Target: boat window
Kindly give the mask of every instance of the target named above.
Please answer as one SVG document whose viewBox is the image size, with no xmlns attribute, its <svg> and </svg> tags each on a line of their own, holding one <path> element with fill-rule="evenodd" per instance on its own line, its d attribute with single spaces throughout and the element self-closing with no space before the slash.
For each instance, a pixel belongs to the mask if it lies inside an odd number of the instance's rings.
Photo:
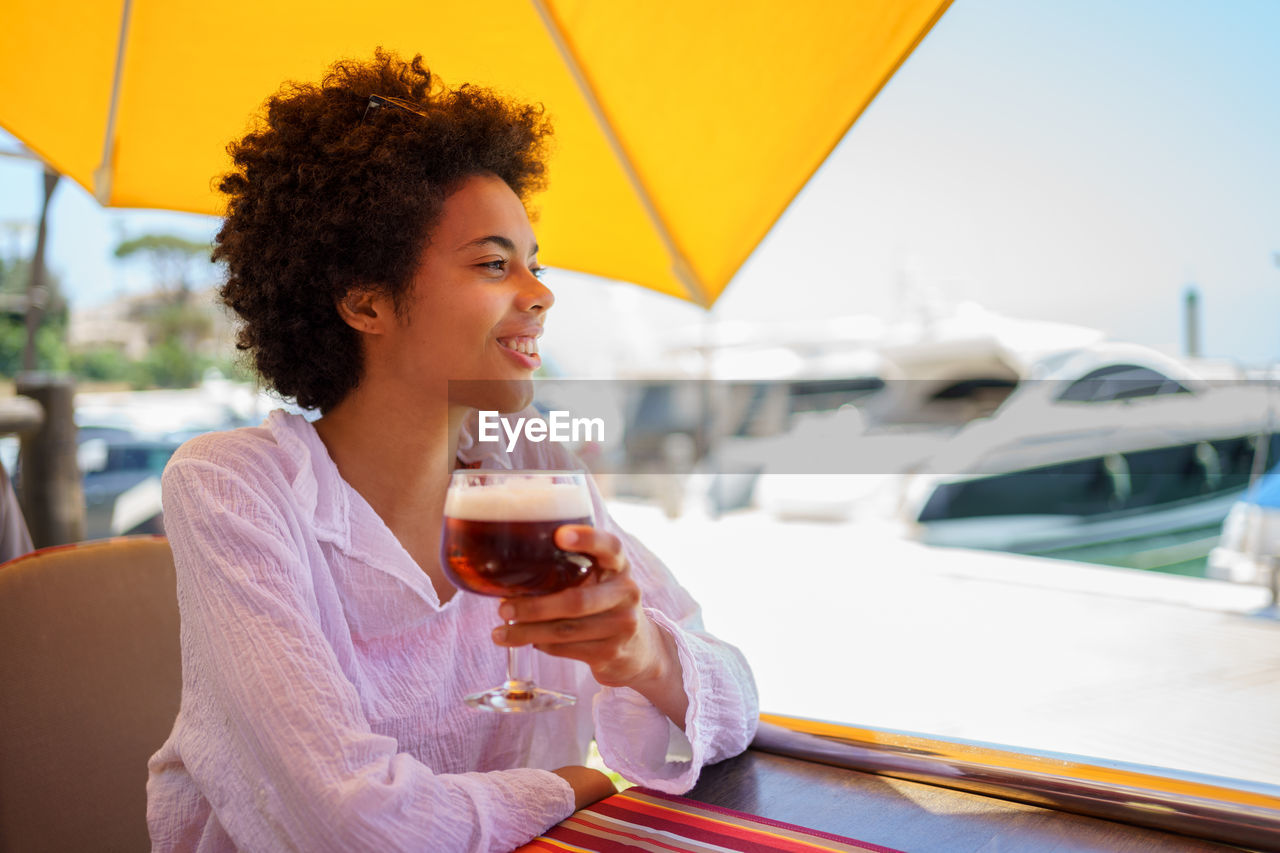
<svg viewBox="0 0 1280 853">
<path fill-rule="evenodd" d="M 917 519 L 922 522 L 985 517 L 1038 515 L 1097 515 L 1115 508 L 1115 486 L 1102 458 L 1092 458 L 999 475 L 970 479 L 939 485 Z"/>
<path fill-rule="evenodd" d="M 1182 383 L 1153 369 L 1133 364 L 1115 364 L 1095 369 L 1082 378 L 1070 382 L 1056 399 L 1066 402 L 1101 402 L 1190 392 Z"/>
<path fill-rule="evenodd" d="M 994 377 L 980 377 L 962 380 L 945 386 L 931 395 L 933 400 L 959 400 L 968 399 L 982 395 L 998 395 L 1001 400 L 1016 388 L 1017 382 L 1008 378 Z"/>
<path fill-rule="evenodd" d="M 1214 493 L 1235 494 L 1247 486 L 1254 463 L 1255 438 L 1243 437 L 1115 454 L 998 475 L 960 480 L 939 485 L 918 516 L 920 523 L 953 519 L 1029 515 L 1066 515 L 1089 516 L 1168 507 Z"/>
<path fill-rule="evenodd" d="M 847 379 L 813 380 L 796 381 L 790 384 L 790 413 L 838 410 L 843 405 L 855 403 L 882 390 L 886 384 L 880 377 L 855 377 Z"/>
</svg>

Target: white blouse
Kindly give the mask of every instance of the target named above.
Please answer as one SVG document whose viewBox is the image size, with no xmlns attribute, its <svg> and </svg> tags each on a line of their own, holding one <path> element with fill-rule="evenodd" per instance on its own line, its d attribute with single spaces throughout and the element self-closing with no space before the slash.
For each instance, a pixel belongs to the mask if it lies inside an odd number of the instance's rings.
<svg viewBox="0 0 1280 853">
<path fill-rule="evenodd" d="M 583 763 L 593 735 L 606 764 L 634 782 L 668 792 L 683 793 L 693 785 L 702 766 L 742 752 L 754 734 L 759 704 L 750 671 L 737 650 L 702 632 L 698 607 L 657 558 L 617 528 L 592 485 L 597 523 L 621 537 L 649 617 L 675 639 L 689 702 L 683 733 L 636 691 L 596 684 L 587 665 L 533 652 L 535 681 L 577 694 L 575 708 L 530 714 L 479 713 L 464 706 L 462 696 L 503 682 L 506 651 L 492 643 L 489 631 L 499 623 L 495 600 L 460 592 L 442 606 L 429 579 L 366 501 L 342 479 L 313 427 L 301 417 L 277 411 L 261 426 L 202 436 L 182 446 L 163 477 L 165 524 L 177 565 L 183 663 L 183 698 L 173 732 L 149 763 L 148 818 L 154 850 L 510 851 L 574 811 L 572 788 L 548 769 Z M 476 444 L 474 418 L 462 436 L 459 457 L 487 468 L 580 468 L 572 456 L 552 443 L 519 445 L 510 455 L 498 444 Z"/>
</svg>

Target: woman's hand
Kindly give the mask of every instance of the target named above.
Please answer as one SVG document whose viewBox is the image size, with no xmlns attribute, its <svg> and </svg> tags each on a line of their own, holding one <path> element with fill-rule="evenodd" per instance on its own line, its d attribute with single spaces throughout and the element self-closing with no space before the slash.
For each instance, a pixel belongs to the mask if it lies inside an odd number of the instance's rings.
<svg viewBox="0 0 1280 853">
<path fill-rule="evenodd" d="M 575 809 L 581 809 L 618 792 L 612 781 L 603 772 L 583 766 L 566 766 L 552 772 L 564 779 L 572 787 L 575 797 Z"/>
<path fill-rule="evenodd" d="M 582 585 L 548 595 L 502 599 L 499 612 L 502 619 L 515 623 L 497 627 L 493 633 L 495 643 L 505 646 L 531 645 L 547 654 L 584 661 L 601 685 L 632 687 L 682 727 L 687 707 L 678 655 L 673 640 L 647 618 L 640 604 L 641 595 L 618 537 L 606 531 L 582 525 L 563 525 L 556 532 L 557 547 L 591 556 L 598 567 Z"/>
</svg>

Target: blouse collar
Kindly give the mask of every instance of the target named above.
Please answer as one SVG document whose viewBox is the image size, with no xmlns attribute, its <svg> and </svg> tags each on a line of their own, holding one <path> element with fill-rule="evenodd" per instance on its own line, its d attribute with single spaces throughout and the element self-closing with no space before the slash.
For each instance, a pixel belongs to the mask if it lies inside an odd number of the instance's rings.
<svg viewBox="0 0 1280 853">
<path fill-rule="evenodd" d="M 351 489 L 344 481 L 313 424 L 301 415 L 275 410 L 268 415 L 267 424 L 277 444 L 293 462 L 294 476 L 291 486 L 301 509 L 311 519 L 317 533 L 347 551 L 352 549 L 352 512 Z M 474 409 L 463 424 L 459 437 L 458 458 L 467 468 L 514 468 L 511 457 L 500 442 L 480 442 L 476 440 L 479 416 Z"/>
</svg>

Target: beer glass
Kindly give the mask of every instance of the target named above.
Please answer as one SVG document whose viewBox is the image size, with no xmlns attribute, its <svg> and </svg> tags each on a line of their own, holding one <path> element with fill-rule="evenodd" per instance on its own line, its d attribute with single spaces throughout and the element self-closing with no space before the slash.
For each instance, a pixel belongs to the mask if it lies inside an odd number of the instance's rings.
<svg viewBox="0 0 1280 853">
<path fill-rule="evenodd" d="M 460 589 L 481 595 L 504 597 L 544 595 L 581 584 L 588 576 L 594 563 L 587 555 L 563 551 L 554 544 L 554 533 L 563 524 L 593 525 L 592 500 L 584 471 L 471 470 L 454 471 L 446 497 L 441 548 L 443 570 Z M 520 647 L 507 648 L 507 680 L 503 685 L 466 696 L 465 702 L 474 709 L 501 712 L 543 711 L 575 704 L 576 696 L 538 687 L 518 668 Z"/>
</svg>

